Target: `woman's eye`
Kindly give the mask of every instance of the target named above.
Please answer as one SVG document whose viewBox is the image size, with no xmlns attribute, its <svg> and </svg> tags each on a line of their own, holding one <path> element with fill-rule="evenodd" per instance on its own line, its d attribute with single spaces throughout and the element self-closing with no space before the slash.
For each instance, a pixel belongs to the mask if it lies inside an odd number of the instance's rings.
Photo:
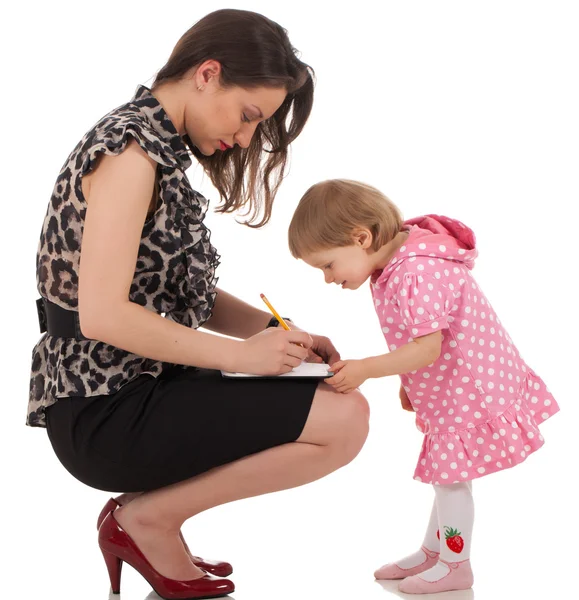
<svg viewBox="0 0 579 600">
<path fill-rule="evenodd" d="M 249 117 L 244 113 L 242 113 L 242 121 L 246 123 L 249 123 L 250 121 Z"/>
</svg>

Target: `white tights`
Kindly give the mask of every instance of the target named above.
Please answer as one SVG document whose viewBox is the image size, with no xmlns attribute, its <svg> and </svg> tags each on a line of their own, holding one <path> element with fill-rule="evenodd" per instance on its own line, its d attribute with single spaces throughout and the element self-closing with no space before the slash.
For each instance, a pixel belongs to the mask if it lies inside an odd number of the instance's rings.
<svg viewBox="0 0 579 600">
<path fill-rule="evenodd" d="M 474 506 L 471 481 L 447 485 L 434 485 L 435 497 L 429 522 L 423 542 L 423 546 L 432 551 L 440 552 L 440 558 L 448 562 L 457 562 L 466 560 L 470 558 L 471 543 L 474 518 Z M 403 569 L 410 569 L 424 562 L 425 556 L 424 551 L 420 550 L 394 563 Z M 443 563 L 439 563 L 434 567 L 422 573 L 421 577 L 429 581 L 435 581 L 448 572 L 448 567 Z M 437 533 L 441 536 L 438 540 Z"/>
</svg>

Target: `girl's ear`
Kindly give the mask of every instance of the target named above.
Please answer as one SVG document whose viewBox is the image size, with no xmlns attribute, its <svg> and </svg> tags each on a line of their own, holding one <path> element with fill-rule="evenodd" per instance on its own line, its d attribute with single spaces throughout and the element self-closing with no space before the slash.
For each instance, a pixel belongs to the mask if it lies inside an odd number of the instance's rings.
<svg viewBox="0 0 579 600">
<path fill-rule="evenodd" d="M 359 246 L 363 249 L 366 250 L 370 248 L 372 244 L 372 234 L 368 229 L 364 228 L 355 229 L 352 235 L 354 244 L 355 245 Z"/>
</svg>

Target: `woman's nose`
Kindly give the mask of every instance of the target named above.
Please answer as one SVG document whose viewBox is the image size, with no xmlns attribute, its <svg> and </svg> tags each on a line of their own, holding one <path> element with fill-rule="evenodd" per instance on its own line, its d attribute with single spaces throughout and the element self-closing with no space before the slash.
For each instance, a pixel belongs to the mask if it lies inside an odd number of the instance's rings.
<svg viewBox="0 0 579 600">
<path fill-rule="evenodd" d="M 325 282 L 329 284 L 330 283 L 332 283 L 334 279 L 331 273 L 330 272 L 326 272 L 324 275 L 325 279 Z"/>
<path fill-rule="evenodd" d="M 240 147 L 245 148 L 249 147 L 252 138 L 256 128 L 248 127 L 243 127 L 234 135 L 234 140 Z"/>
</svg>

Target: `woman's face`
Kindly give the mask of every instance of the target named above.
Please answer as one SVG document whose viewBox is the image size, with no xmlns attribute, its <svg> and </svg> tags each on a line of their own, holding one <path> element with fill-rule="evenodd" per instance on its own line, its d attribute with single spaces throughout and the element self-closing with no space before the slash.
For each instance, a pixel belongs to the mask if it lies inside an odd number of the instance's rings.
<svg viewBox="0 0 579 600">
<path fill-rule="evenodd" d="M 237 144 L 244 148 L 248 147 L 258 124 L 270 118 L 278 109 L 286 98 L 287 92 L 285 88 L 270 88 L 262 87 L 247 89 L 236 86 L 224 89 L 219 84 L 220 64 L 215 61 L 206 61 L 196 72 L 191 79 L 191 87 L 188 91 L 184 115 L 184 128 L 192 142 L 204 155 L 209 156 L 218 151 L 225 151 Z"/>
</svg>

